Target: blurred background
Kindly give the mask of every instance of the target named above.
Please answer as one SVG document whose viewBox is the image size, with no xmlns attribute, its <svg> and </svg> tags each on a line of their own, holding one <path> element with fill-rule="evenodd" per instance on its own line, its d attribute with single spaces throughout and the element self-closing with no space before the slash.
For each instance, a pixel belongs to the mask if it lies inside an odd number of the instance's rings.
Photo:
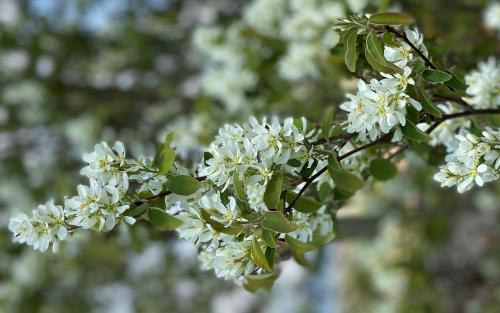
<svg viewBox="0 0 500 313">
<path fill-rule="evenodd" d="M 402 172 L 392 181 L 367 187 L 339 212 L 339 219 L 350 219 L 352 225 L 315 256 L 315 268 L 307 270 L 288 260 L 282 264 L 282 274 L 271 292 L 252 294 L 199 269 L 194 245 L 176 239 L 175 233 L 160 233 L 141 224 L 104 234 L 85 232 L 73 237 L 58 254 L 34 252 L 30 247 L 12 244 L 6 227 L 9 215 L 21 211 L 29 212 L 40 202 L 73 194 L 77 184 L 83 182 L 79 174 L 82 153 L 92 149 L 98 141 L 123 140 L 131 156 L 150 155 L 166 132 L 174 130 L 176 151 L 188 166 L 198 160 L 204 148 L 223 123 L 245 120 L 250 115 L 306 116 L 312 121 L 320 121 L 324 108 L 342 103 L 345 92 L 355 89 L 355 80 L 346 71 L 331 23 L 347 14 L 399 9 L 415 16 L 431 51 L 450 56 L 438 62 L 460 65 L 458 71 L 469 71 L 480 61 L 500 52 L 496 28 L 500 27 L 500 9 L 492 10 L 493 2 L 484 0 L 251 0 L 0 0 L 0 313 L 55 313 L 214 312 L 219 313 L 272 312 L 303 313 L 358 312 L 450 312 L 479 313 L 500 312 L 500 183 L 458 196 L 455 190 L 441 189 L 431 178 L 437 167 L 426 165 L 429 157 L 434 165 L 442 163 L 442 154 L 420 155 L 409 153 L 398 166 Z"/>
</svg>

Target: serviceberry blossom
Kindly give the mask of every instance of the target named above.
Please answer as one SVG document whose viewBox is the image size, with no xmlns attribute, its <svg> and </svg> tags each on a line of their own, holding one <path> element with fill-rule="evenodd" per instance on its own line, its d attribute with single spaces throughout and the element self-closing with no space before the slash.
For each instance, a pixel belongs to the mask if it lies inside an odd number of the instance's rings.
<svg viewBox="0 0 500 313">
<path fill-rule="evenodd" d="M 302 143 L 305 138 L 311 138 L 312 133 L 306 133 L 306 125 L 300 130 L 295 126 L 292 118 L 288 118 L 281 124 L 277 118 L 272 118 L 269 122 L 266 118 L 259 122 L 254 118 L 250 118 L 249 122 L 242 125 L 235 124 L 222 127 L 207 151 L 212 157 L 201 164 L 198 171 L 201 176 L 206 176 L 218 186 L 224 189 L 233 184 L 233 175 L 246 176 L 254 184 L 260 183 L 265 186 L 267 182 L 271 177 L 274 169 L 280 169 L 291 172 L 292 168 L 286 164 L 291 159 L 301 160 L 308 151 Z"/>
<path fill-rule="evenodd" d="M 483 14 L 484 18 L 485 25 L 489 28 L 493 29 L 497 31 L 500 31 L 500 2 L 496 1 L 493 1 L 485 10 Z"/>
<path fill-rule="evenodd" d="M 11 218 L 9 222 L 9 229 L 14 235 L 14 242 L 25 243 L 42 252 L 48 249 L 51 244 L 54 252 L 58 251 L 59 241 L 60 241 L 65 239 L 68 232 L 65 221 L 65 213 L 61 206 L 56 206 L 52 200 L 42 205 L 39 205 L 33 212 L 31 217 L 23 213 L 21 213 Z"/>
<path fill-rule="evenodd" d="M 349 124 L 345 129 L 350 133 L 359 133 L 359 140 L 374 140 L 396 128 L 393 141 L 398 141 L 402 138 L 402 134 L 398 126 L 404 126 L 406 123 L 406 114 L 408 105 L 412 106 L 417 110 L 421 110 L 421 106 L 419 102 L 413 99 L 404 92 L 409 84 L 414 84 L 414 80 L 410 77 L 411 71 L 410 67 L 405 67 L 403 74 L 397 74 L 393 75 L 383 74 L 385 78 L 381 80 L 372 79 L 367 85 L 362 79 L 358 80 L 358 89 L 356 94 L 347 94 L 349 100 L 341 104 L 340 108 L 348 112 L 348 120 Z"/>
<path fill-rule="evenodd" d="M 468 86 L 466 91 L 471 97 L 465 98 L 475 109 L 481 109 L 496 108 L 500 106 L 500 64 L 498 64 L 496 58 L 492 56 L 486 62 L 480 62 L 477 69 L 466 75 L 465 80 Z"/>
<path fill-rule="evenodd" d="M 457 185 L 457 190 L 461 193 L 471 189 L 475 185 L 482 186 L 487 182 L 497 180 L 499 176 L 500 160 L 499 162 L 500 152 L 500 129 L 486 128 L 482 133 L 482 137 L 478 137 L 469 132 L 465 135 L 457 135 L 456 137 L 459 142 L 457 149 L 451 153 L 447 155 L 446 160 L 448 163 L 440 168 L 440 172 L 435 175 L 434 179 L 441 183 L 441 186 L 445 186 L 449 187 Z"/>
<path fill-rule="evenodd" d="M 389 61 L 393 63 L 398 67 L 403 68 L 407 66 L 416 56 L 415 52 L 409 44 L 398 38 L 399 46 L 395 47 L 385 46 L 384 49 L 384 57 Z M 414 46 L 420 50 L 425 56 L 428 56 L 428 52 L 427 49 L 423 43 L 423 35 L 417 30 L 406 29 L 404 32 L 406 36 Z"/>
<path fill-rule="evenodd" d="M 129 189 L 129 179 L 127 171 L 136 172 L 142 168 L 139 162 L 125 159 L 126 152 L 122 143 L 116 142 L 112 149 L 104 142 L 96 145 L 93 152 L 84 154 L 83 159 L 87 164 L 80 172 L 89 179 L 89 185 L 79 185 L 77 189 L 78 195 L 65 198 L 64 206 L 58 205 L 51 201 L 37 207 L 30 216 L 23 213 L 11 218 L 9 222 L 9 229 L 14 235 L 14 241 L 31 245 L 37 250 L 44 251 L 51 245 L 54 252 L 58 249 L 60 241 L 65 240 L 70 233 L 79 228 L 100 231 L 108 231 L 121 223 L 134 224 L 135 218 L 122 214 L 130 207 L 130 203 L 125 197 Z"/>
</svg>

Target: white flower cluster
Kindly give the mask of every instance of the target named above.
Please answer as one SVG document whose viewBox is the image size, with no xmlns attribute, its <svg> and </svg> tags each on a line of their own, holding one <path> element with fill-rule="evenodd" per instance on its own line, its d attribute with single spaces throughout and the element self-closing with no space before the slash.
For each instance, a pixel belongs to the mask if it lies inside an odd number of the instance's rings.
<svg viewBox="0 0 500 313">
<path fill-rule="evenodd" d="M 478 69 L 466 75 L 465 80 L 468 86 L 466 93 L 472 96 L 466 99 L 474 108 L 481 109 L 496 108 L 500 106 L 500 66 L 495 57 L 491 57 L 485 62 L 479 62 Z"/>
<path fill-rule="evenodd" d="M 493 1 L 485 10 L 483 14 L 484 16 L 485 25 L 488 27 L 493 29 L 497 31 L 500 31 L 500 2 L 496 1 Z"/>
<path fill-rule="evenodd" d="M 83 160 L 89 164 L 81 170 L 81 174 L 89 178 L 89 186 L 80 185 L 77 187 L 78 195 L 71 198 L 66 198 L 63 206 L 55 205 L 53 201 L 38 206 L 30 217 L 23 213 L 13 217 L 9 222 L 9 229 L 14 235 L 14 241 L 31 245 L 37 250 L 44 251 L 52 244 L 53 251 L 57 251 L 60 241 L 65 239 L 68 233 L 76 228 L 93 229 L 100 231 L 108 231 L 112 229 L 119 223 L 125 222 L 131 224 L 135 222 L 134 218 L 122 215 L 129 207 L 128 202 L 123 199 L 129 188 L 129 180 L 127 172 L 130 168 L 125 157 L 125 150 L 122 143 L 116 142 L 112 150 L 105 142 L 95 145 L 95 151 L 84 155 Z"/>
<path fill-rule="evenodd" d="M 320 77 L 323 62 L 329 55 L 329 50 L 339 42 L 339 35 L 331 27 L 336 20 L 345 15 L 347 8 L 357 13 L 368 4 L 368 0 L 350 0 L 347 5 L 340 2 L 321 0 L 252 0 L 243 9 L 243 21 L 235 22 L 225 29 L 217 26 L 202 26 L 194 31 L 193 40 L 195 50 L 201 53 L 204 68 L 201 79 L 202 90 L 207 94 L 222 102 L 229 111 L 234 112 L 244 109 L 249 102 L 247 93 L 252 92 L 258 83 L 258 70 L 266 64 L 258 60 L 278 56 L 277 72 L 282 79 L 294 82 L 310 78 Z M 282 53 L 282 45 L 286 51 Z"/>
<path fill-rule="evenodd" d="M 193 37 L 193 41 L 194 47 L 204 56 L 203 63 L 206 65 L 202 74 L 201 83 L 203 90 L 209 95 L 223 102 L 227 109 L 233 112 L 239 110 L 246 103 L 245 92 L 254 88 L 257 82 L 257 78 L 255 74 L 246 63 L 246 44 L 243 38 L 243 27 L 239 24 L 234 24 L 224 31 L 217 27 L 201 27 L 195 30 Z"/>
<path fill-rule="evenodd" d="M 402 139 L 402 134 L 399 125 L 405 126 L 406 122 L 407 105 L 411 105 L 417 110 L 421 110 L 421 106 L 419 102 L 413 99 L 405 93 L 408 84 L 414 84 L 414 80 L 410 76 L 412 70 L 408 67 L 404 67 L 404 74 L 389 75 L 382 73 L 385 78 L 381 80 L 372 79 L 369 84 L 365 83 L 362 79 L 358 80 L 358 89 L 356 95 L 348 94 L 349 101 L 342 104 L 340 108 L 348 112 L 348 120 L 349 124 L 346 129 L 349 133 L 359 133 L 359 139 L 364 141 L 368 139 L 374 140 L 396 128 L 393 139 L 393 141 L 398 141 Z"/>
<path fill-rule="evenodd" d="M 234 175 L 245 181 L 246 192 L 248 197 L 254 204 L 252 208 L 257 211 L 263 208 L 261 202 L 254 199 L 263 199 L 261 195 L 274 170 L 280 170 L 291 173 L 295 169 L 286 163 L 291 159 L 296 159 L 303 162 L 308 159 L 308 149 L 302 144 L 305 138 L 310 138 L 314 133 L 306 133 L 307 126 L 305 120 L 301 121 L 303 129 L 297 129 L 292 118 L 286 119 L 282 125 L 278 119 L 274 118 L 269 122 L 265 119 L 260 123 L 254 118 L 250 118 L 248 123 L 241 125 L 225 125 L 219 132 L 207 152 L 214 156 L 199 167 L 199 174 L 205 176 L 219 187 L 225 189 L 229 186 L 234 184 Z"/>
<path fill-rule="evenodd" d="M 500 170 L 500 129 L 486 128 L 482 133 L 482 137 L 478 137 L 470 133 L 464 135 L 457 135 L 456 137 L 460 143 L 456 150 L 446 156 L 447 165 L 440 167 L 440 171 L 433 178 L 442 184 L 440 185 L 449 187 L 457 185 L 457 190 L 461 193 L 471 189 L 474 185 L 483 186 L 484 182 L 489 182 L 498 179 Z"/>
<path fill-rule="evenodd" d="M 384 57 L 389 61 L 393 63 L 398 67 L 403 68 L 409 64 L 416 57 L 416 53 L 415 53 L 410 45 L 400 39 L 397 39 L 399 44 L 397 47 L 384 46 Z M 423 43 L 423 35 L 417 30 L 406 29 L 404 32 L 409 41 L 426 56 L 428 56 L 428 52 L 427 49 Z"/>
<path fill-rule="evenodd" d="M 290 118 L 281 123 L 277 118 L 260 122 L 253 118 L 241 126 L 237 124 L 223 126 L 207 151 L 212 156 L 198 168 L 199 175 L 206 176 L 207 185 L 214 187 L 193 203 L 185 203 L 186 207 L 175 216 L 184 222 L 177 230 L 180 237 L 202 247 L 200 255 L 203 269 L 213 269 L 218 277 L 232 279 L 252 273 L 257 267 L 252 260 L 251 249 L 255 226 L 253 219 L 268 210 L 263 198 L 267 185 L 275 171 L 292 174 L 298 169 L 287 164 L 289 160 L 296 159 L 302 166 L 308 158 L 309 152 L 303 143 L 305 138 L 314 139 L 312 132 L 307 132 L 306 120 L 301 121 L 301 129 L 294 125 L 294 120 Z M 310 215 L 294 211 L 293 220 L 299 228 L 290 235 L 301 240 L 310 240 L 317 229 L 322 236 L 333 230 L 332 218 L 324 207 Z M 240 183 L 247 201 L 239 202 L 234 196 L 227 196 L 227 191 L 237 194 L 235 183 Z M 258 244 L 263 244 L 259 237 Z"/>
</svg>

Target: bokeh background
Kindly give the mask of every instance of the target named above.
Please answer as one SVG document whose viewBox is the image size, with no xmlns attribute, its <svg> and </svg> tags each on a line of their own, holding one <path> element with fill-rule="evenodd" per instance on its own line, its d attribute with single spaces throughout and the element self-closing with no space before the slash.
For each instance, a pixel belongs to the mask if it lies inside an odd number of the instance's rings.
<svg viewBox="0 0 500 313">
<path fill-rule="evenodd" d="M 402 10 L 415 16 L 431 50 L 450 55 L 446 62 L 458 64 L 463 71 L 473 69 L 477 62 L 500 53 L 497 33 L 485 26 L 484 11 L 491 1 L 475 0 L 376 0 L 73 0 L 0 0 L 0 313 L 56 313 L 213 312 L 220 313 L 269 312 L 310 313 L 351 312 L 440 312 L 489 313 L 500 312 L 500 183 L 460 195 L 454 190 L 441 189 L 431 178 L 443 156 L 439 154 L 409 154 L 397 165 L 402 172 L 392 181 L 367 187 L 339 212 L 339 220 L 350 221 L 339 231 L 338 239 L 314 256 L 314 268 L 305 270 L 290 260 L 282 263 L 282 274 L 271 292 L 251 294 L 232 283 L 216 279 L 213 273 L 200 271 L 194 246 L 177 239 L 175 233 L 160 233 L 142 224 L 103 234 L 83 232 L 67 242 L 59 254 L 33 252 L 31 248 L 11 243 L 11 235 L 6 229 L 8 217 L 15 212 L 30 211 L 38 203 L 72 194 L 76 185 L 83 182 L 79 174 L 82 153 L 91 150 L 96 142 L 122 140 L 132 156 L 150 155 L 165 133 L 174 130 L 177 151 L 187 165 L 193 164 L 221 125 L 256 115 L 304 116 L 319 122 L 325 107 L 343 102 L 345 92 L 355 88 L 355 81 L 346 71 L 340 50 L 334 46 L 338 39 L 331 29 L 332 22 L 346 14 L 384 10 Z"/>
</svg>

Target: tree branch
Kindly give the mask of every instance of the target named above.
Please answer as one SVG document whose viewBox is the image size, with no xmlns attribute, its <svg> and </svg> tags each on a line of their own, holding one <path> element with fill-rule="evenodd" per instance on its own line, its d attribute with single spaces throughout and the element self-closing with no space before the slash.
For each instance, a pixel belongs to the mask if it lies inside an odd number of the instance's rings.
<svg viewBox="0 0 500 313">
<path fill-rule="evenodd" d="M 468 116 L 475 115 L 496 114 L 500 114 L 500 109 L 485 109 L 481 110 L 476 110 L 457 113 L 453 114 L 445 115 L 440 119 L 436 121 L 427 129 L 426 133 L 429 134 L 434 130 L 442 123 L 447 120 Z M 318 171 L 318 172 L 307 179 L 295 198 L 285 209 L 285 213 L 290 214 L 292 208 L 298 200 L 311 184 L 320 176 L 328 170 L 328 165 Z M 385 141 L 393 134 L 389 133 L 376 140 L 363 145 L 348 152 L 338 157 L 339 162 L 340 161 L 359 152 L 369 148 Z M 408 148 L 408 145 L 403 146 L 388 157 L 391 158 Z"/>
</svg>

